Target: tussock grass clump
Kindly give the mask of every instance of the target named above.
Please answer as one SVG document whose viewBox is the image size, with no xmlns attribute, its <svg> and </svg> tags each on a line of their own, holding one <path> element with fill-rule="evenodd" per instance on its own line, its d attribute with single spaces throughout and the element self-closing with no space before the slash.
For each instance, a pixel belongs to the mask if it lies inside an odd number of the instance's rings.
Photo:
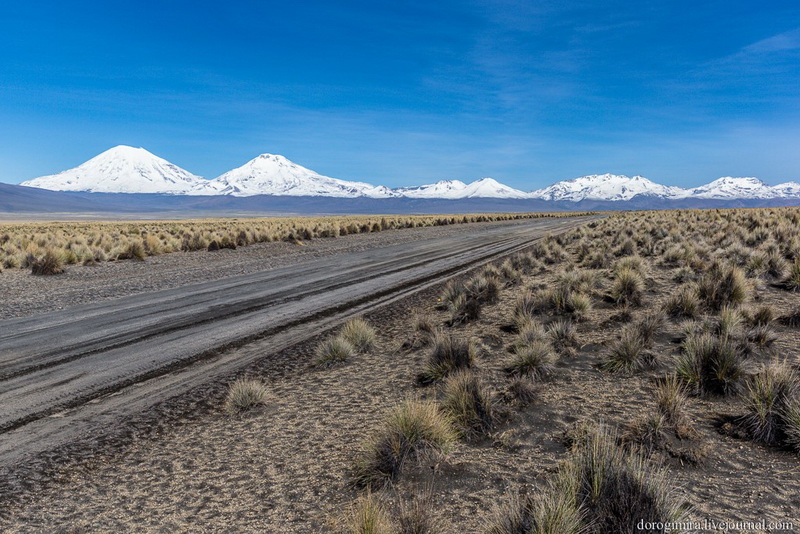
<svg viewBox="0 0 800 534">
<path fill-rule="evenodd" d="M 513 346 L 514 350 L 519 347 L 523 347 L 539 341 L 545 341 L 547 338 L 547 333 L 543 325 L 539 322 L 526 317 L 517 327 L 518 329 L 518 333 Z"/>
<path fill-rule="evenodd" d="M 418 461 L 447 454 L 458 437 L 453 422 L 434 402 L 415 399 L 409 399 L 393 409 L 380 430 L 369 443 L 366 453 L 357 463 L 354 484 L 359 487 L 378 488 L 397 478 L 406 462 L 413 460 Z"/>
<path fill-rule="evenodd" d="M 619 305 L 634 306 L 640 305 L 644 286 L 644 281 L 641 275 L 637 272 L 629 268 L 617 270 L 610 289 L 610 296 L 613 301 Z"/>
<path fill-rule="evenodd" d="M 318 346 L 316 364 L 319 366 L 327 366 L 346 361 L 350 358 L 355 355 L 356 351 L 355 347 L 346 339 L 343 336 L 339 335 L 324 341 Z"/>
<path fill-rule="evenodd" d="M 710 310 L 717 311 L 726 306 L 738 306 L 746 300 L 748 292 L 748 286 L 744 274 L 737 266 L 725 266 L 719 263 L 714 263 L 710 269 L 702 276 L 697 286 L 698 297 Z"/>
<path fill-rule="evenodd" d="M 538 339 L 526 344 L 518 346 L 505 368 L 506 372 L 513 375 L 522 376 L 526 376 L 532 379 L 540 379 L 549 375 L 554 371 L 556 362 L 558 357 L 549 343 L 540 339 Z"/>
<path fill-rule="evenodd" d="M 767 365 L 749 381 L 744 395 L 748 413 L 743 422 L 755 441 L 771 444 L 775 444 L 782 440 L 785 434 L 786 423 L 785 418 L 789 405 L 796 400 L 800 389 L 800 382 L 797 375 L 788 363 L 782 362 Z"/>
<path fill-rule="evenodd" d="M 515 376 L 509 383 L 507 390 L 507 398 L 518 401 L 523 405 L 528 405 L 536 399 L 538 392 L 537 388 L 533 381 L 525 376 Z"/>
<path fill-rule="evenodd" d="M 646 523 L 664 523 L 684 520 L 686 512 L 676 495 L 666 470 L 652 465 L 639 453 L 627 452 L 617 445 L 617 437 L 602 424 L 592 429 L 581 443 L 576 443 L 569 458 L 549 481 L 544 491 L 533 497 L 512 499 L 510 503 L 496 511 L 487 532 L 499 534 L 524 533 L 580 533 L 597 534 L 642 532 L 636 527 L 642 520 Z"/>
<path fill-rule="evenodd" d="M 742 324 L 744 319 L 741 313 L 736 309 L 730 306 L 724 306 L 719 312 L 714 330 L 717 335 L 722 336 L 733 336 Z"/>
<path fill-rule="evenodd" d="M 433 320 L 430 316 L 415 314 L 412 318 L 412 333 L 409 340 L 404 343 L 404 348 L 414 348 L 423 347 L 430 344 L 435 332 L 435 328 Z"/>
<path fill-rule="evenodd" d="M 355 318 L 347 322 L 343 327 L 339 335 L 351 344 L 356 351 L 363 353 L 367 352 L 373 347 L 376 340 L 376 334 L 375 329 L 364 320 L 360 318 Z"/>
<path fill-rule="evenodd" d="M 452 303 L 466 294 L 466 290 L 463 283 L 451 280 L 446 283 L 438 300 L 437 308 L 441 310 L 446 310 L 451 307 Z"/>
<path fill-rule="evenodd" d="M 34 275 L 54 275 L 64 273 L 62 255 L 55 251 L 51 250 L 47 250 L 41 258 L 36 258 L 29 262 L 31 269 L 31 273 Z"/>
<path fill-rule="evenodd" d="M 676 375 L 672 374 L 666 376 L 663 380 L 659 381 L 656 387 L 656 405 L 658 413 L 662 415 L 667 423 L 674 426 L 685 425 L 688 419 L 686 408 L 688 401 L 686 390 L 683 384 Z"/>
<path fill-rule="evenodd" d="M 696 289 L 692 287 L 684 287 L 676 293 L 667 298 L 662 309 L 671 317 L 676 318 L 695 318 L 699 314 L 700 302 L 696 294 Z"/>
<path fill-rule="evenodd" d="M 586 513 L 587 531 L 592 533 L 629 532 L 638 532 L 637 525 L 641 522 L 675 522 L 685 517 L 686 511 L 680 504 L 664 469 L 654 467 L 642 456 L 636 453 L 627 453 L 616 445 L 616 435 L 600 424 L 590 435 L 586 446 L 578 448 L 571 461 L 568 484 L 561 490 L 577 488 L 576 501 Z"/>
<path fill-rule="evenodd" d="M 401 500 L 399 506 L 397 518 L 397 534 L 438 534 L 444 530 L 443 522 L 434 514 L 434 503 L 432 490 L 429 488 L 421 492 L 416 494 L 409 500 Z"/>
<path fill-rule="evenodd" d="M 665 316 L 663 312 L 659 310 L 655 310 L 645 314 L 638 319 L 633 325 L 634 328 L 646 346 L 651 346 L 653 339 L 661 330 L 665 321 Z"/>
<path fill-rule="evenodd" d="M 449 333 L 437 332 L 433 337 L 427 363 L 417 378 L 418 383 L 425 385 L 432 383 L 443 378 L 454 371 L 473 367 L 477 353 L 477 349 L 473 341 Z"/>
<path fill-rule="evenodd" d="M 689 334 L 682 344 L 682 352 L 677 359 L 675 372 L 682 382 L 688 386 L 693 393 L 700 395 L 728 395 L 736 392 L 744 373 L 742 357 L 734 341 L 729 336 L 717 336 L 704 332 L 695 332 Z"/>
<path fill-rule="evenodd" d="M 267 387 L 262 381 L 253 379 L 238 379 L 229 386 L 225 404 L 226 410 L 232 413 L 238 413 L 247 411 L 257 406 L 265 403 L 268 393 Z"/>
<path fill-rule="evenodd" d="M 786 437 L 786 444 L 796 452 L 800 454 L 800 399 L 794 398 L 788 402 L 782 415 L 784 430 Z"/>
<path fill-rule="evenodd" d="M 746 339 L 760 347 L 768 347 L 774 343 L 777 339 L 777 337 L 774 333 L 771 326 L 768 324 L 755 326 L 748 330 L 746 335 Z"/>
<path fill-rule="evenodd" d="M 553 346 L 558 350 L 566 350 L 576 345 L 577 343 L 576 331 L 573 323 L 568 319 L 558 319 L 549 324 L 547 328 L 547 333 Z"/>
<path fill-rule="evenodd" d="M 768 305 L 762 305 L 749 317 L 749 324 L 754 327 L 770 325 L 775 318 L 774 309 Z"/>
<path fill-rule="evenodd" d="M 611 351 L 600 364 L 605 369 L 614 372 L 631 372 L 643 368 L 646 363 L 644 356 L 644 351 L 646 347 L 645 341 L 638 330 L 634 325 L 629 325 L 623 329 L 621 337 L 614 346 Z"/>
<path fill-rule="evenodd" d="M 667 440 L 667 423 L 665 418 L 660 412 L 639 417 L 627 425 L 621 438 L 622 443 L 632 445 L 639 447 L 648 455 L 661 446 Z"/>
<path fill-rule="evenodd" d="M 792 291 L 800 291 L 800 261 L 796 260 L 794 262 L 788 270 L 788 274 L 783 281 L 784 287 Z"/>
<path fill-rule="evenodd" d="M 349 534 L 386 534 L 394 532 L 395 528 L 385 505 L 370 491 L 359 497 L 349 510 L 344 522 L 344 531 Z"/>
<path fill-rule="evenodd" d="M 442 404 L 442 408 L 449 414 L 465 436 L 486 435 L 492 428 L 496 419 L 496 415 L 491 393 L 476 374 L 469 370 L 461 370 L 447 377 L 444 383 L 444 392 Z"/>
</svg>

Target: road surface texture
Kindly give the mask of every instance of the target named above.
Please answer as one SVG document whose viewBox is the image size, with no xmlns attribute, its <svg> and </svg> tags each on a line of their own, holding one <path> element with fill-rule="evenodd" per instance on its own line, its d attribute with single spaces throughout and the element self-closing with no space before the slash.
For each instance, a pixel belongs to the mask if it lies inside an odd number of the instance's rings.
<svg viewBox="0 0 800 534">
<path fill-rule="evenodd" d="M 472 231 L 440 239 L 429 239 L 331 256 L 301 264 L 92 303 L 32 316 L 0 321 L 0 472 L 22 464 L 29 458 L 106 431 L 119 421 L 209 381 L 229 376 L 243 367 L 315 335 L 351 317 L 413 293 L 476 266 L 521 249 L 549 233 L 558 233 L 585 223 L 596 217 L 534 219 L 521 224 Z M 258 340 L 260 350 L 248 352 L 225 350 Z"/>
</svg>

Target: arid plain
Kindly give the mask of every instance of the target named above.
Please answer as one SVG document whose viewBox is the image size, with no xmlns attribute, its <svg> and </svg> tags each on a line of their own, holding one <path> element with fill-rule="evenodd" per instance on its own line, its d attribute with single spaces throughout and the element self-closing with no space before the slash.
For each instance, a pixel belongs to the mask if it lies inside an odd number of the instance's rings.
<svg viewBox="0 0 800 534">
<path fill-rule="evenodd" d="M 3 325 L 59 310 L 124 301 L 144 292 L 165 291 L 283 268 L 360 254 L 384 257 L 384 249 L 426 243 L 425 255 L 470 241 L 475 249 L 515 234 L 507 248 L 476 253 L 462 267 L 444 265 L 423 284 L 409 282 L 380 302 L 343 312 L 333 321 L 275 349 L 267 335 L 225 348 L 228 360 L 248 363 L 125 418 L 109 437 L 30 458 L 26 465 L 4 466 L 2 529 L 14 532 L 154 531 L 373 532 L 639 532 L 638 521 L 758 521 L 800 524 L 800 292 L 800 208 L 642 212 L 577 217 L 525 234 L 536 219 L 481 221 L 392 229 L 388 219 L 369 221 L 369 229 L 333 239 L 284 229 L 234 246 L 243 228 L 204 236 L 203 246 L 148 257 L 145 234 L 141 254 L 127 242 L 97 257 L 85 240 L 86 258 L 58 259 L 67 272 L 48 277 L 29 274 L 46 250 L 14 250 L 4 272 Z"/>
</svg>

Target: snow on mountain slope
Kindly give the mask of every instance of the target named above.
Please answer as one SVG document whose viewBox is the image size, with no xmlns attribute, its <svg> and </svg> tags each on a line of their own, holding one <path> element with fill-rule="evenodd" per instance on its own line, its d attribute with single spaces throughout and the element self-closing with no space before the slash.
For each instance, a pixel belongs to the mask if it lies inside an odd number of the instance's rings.
<svg viewBox="0 0 800 534">
<path fill-rule="evenodd" d="M 444 199 L 483 198 L 528 198 L 528 194 L 500 183 L 491 178 L 482 178 L 469 184 L 456 180 L 445 180 L 430 184 L 414 187 L 397 188 L 393 190 L 397 195 L 409 198 Z"/>
<path fill-rule="evenodd" d="M 766 199 L 780 197 L 781 192 L 763 182 L 757 178 L 749 177 L 722 177 L 707 184 L 687 190 L 681 198 L 726 199 Z"/>
<path fill-rule="evenodd" d="M 141 148 L 120 145 L 105 151 L 75 168 L 64 171 L 54 175 L 44 176 L 23 182 L 19 185 L 57 191 L 77 191 L 111 193 L 159 193 L 200 195 L 205 194 L 217 194 L 214 184 L 179 167 Z"/>
<path fill-rule="evenodd" d="M 529 194 L 512 188 L 498 182 L 491 178 L 482 178 L 467 185 L 463 192 L 462 198 L 513 198 L 517 199 L 524 198 L 529 198 Z"/>
<path fill-rule="evenodd" d="M 558 182 L 546 188 L 531 192 L 529 197 L 555 201 L 569 201 L 578 202 L 584 200 L 624 201 L 629 200 L 638 195 L 644 195 L 665 198 L 672 198 L 684 192 L 681 188 L 660 185 L 641 176 L 630 177 L 622 175 L 604 174 L 585 176 L 566 181 Z"/>
<path fill-rule="evenodd" d="M 779 198 L 800 198 L 800 183 L 796 182 L 787 182 L 771 187 L 776 193 Z"/>
<path fill-rule="evenodd" d="M 422 198 L 453 199 L 462 198 L 462 195 L 467 186 L 464 182 L 457 180 L 442 180 L 432 184 L 399 188 L 392 190 L 400 196 L 411 198 Z"/>
<path fill-rule="evenodd" d="M 384 186 L 376 186 L 366 183 L 340 180 L 324 176 L 294 163 L 281 155 L 262 154 L 240 167 L 227 172 L 213 180 L 219 188 L 219 194 L 238 196 L 269 195 L 300 196 L 322 196 L 352 198 L 360 197 L 385 198 L 397 195 Z"/>
</svg>

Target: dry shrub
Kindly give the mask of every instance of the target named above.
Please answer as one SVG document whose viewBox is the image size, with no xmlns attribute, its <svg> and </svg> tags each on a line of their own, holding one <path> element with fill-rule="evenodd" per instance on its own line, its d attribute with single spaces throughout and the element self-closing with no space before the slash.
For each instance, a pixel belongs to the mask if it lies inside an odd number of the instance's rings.
<svg viewBox="0 0 800 534">
<path fill-rule="evenodd" d="M 259 380 L 251 379 L 238 379 L 230 385 L 228 391 L 225 403 L 226 410 L 233 413 L 237 413 L 247 411 L 259 405 L 264 404 L 268 394 L 267 386 Z"/>
<path fill-rule="evenodd" d="M 63 273 L 63 259 L 60 253 L 48 249 L 43 256 L 30 262 L 31 272 L 34 275 L 54 275 Z"/>
<path fill-rule="evenodd" d="M 404 464 L 412 460 L 418 461 L 447 454 L 457 438 L 453 422 L 448 415 L 444 414 L 434 402 L 410 398 L 391 411 L 382 427 L 369 444 L 365 455 L 357 461 L 354 483 L 359 487 L 378 488 L 395 479 L 399 475 Z"/>
</svg>

